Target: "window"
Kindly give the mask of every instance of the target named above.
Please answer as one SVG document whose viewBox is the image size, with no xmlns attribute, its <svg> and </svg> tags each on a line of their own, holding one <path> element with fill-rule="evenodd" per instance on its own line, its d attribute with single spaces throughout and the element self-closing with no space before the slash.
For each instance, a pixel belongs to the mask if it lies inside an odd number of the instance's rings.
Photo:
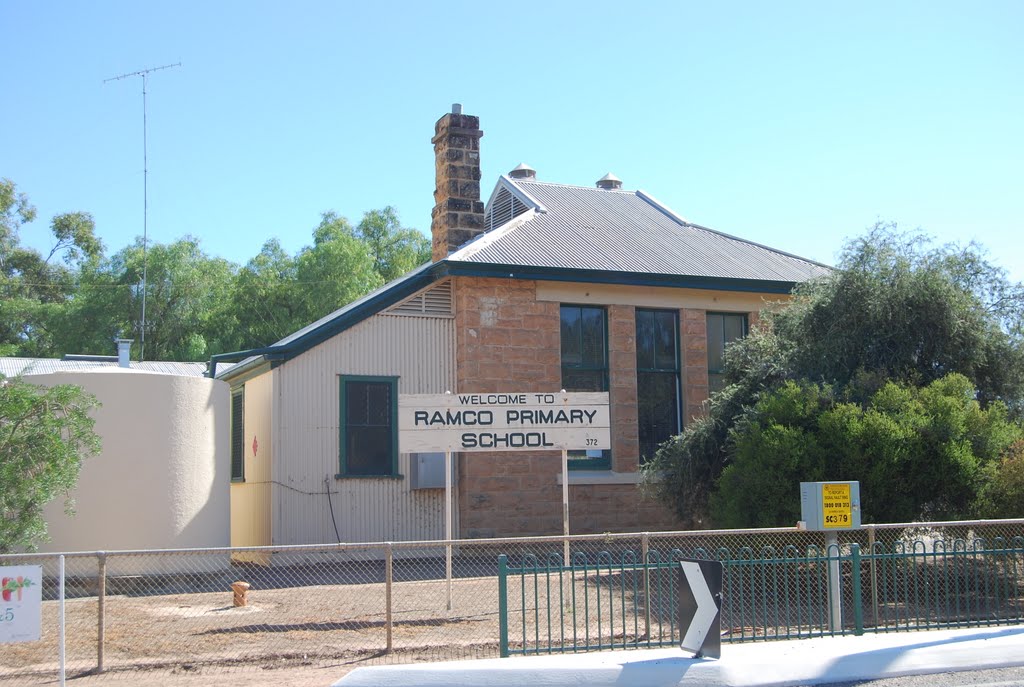
<svg viewBox="0 0 1024 687">
<path fill-rule="evenodd" d="M 340 416 L 340 476 L 397 476 L 397 377 L 374 377 L 342 376 L 341 381 Z"/>
<path fill-rule="evenodd" d="M 231 400 L 231 481 L 244 481 L 244 386 L 239 390 L 232 393 Z"/>
<path fill-rule="evenodd" d="M 672 311 L 637 309 L 636 314 L 636 342 L 639 446 L 641 463 L 652 457 L 659 445 L 680 432 L 680 392 L 679 335 L 678 312 Z"/>
<path fill-rule="evenodd" d="M 609 379 L 608 372 L 607 316 L 604 308 L 590 306 L 562 305 L 561 310 L 561 367 L 562 387 L 567 391 L 586 392 L 608 392 Z M 610 451 L 606 450 L 569 451 L 569 468 L 574 469 L 608 469 L 611 465 Z"/>
<path fill-rule="evenodd" d="M 713 392 L 721 390 L 724 386 L 724 353 L 726 345 L 747 335 L 748 327 L 747 314 L 727 313 L 707 313 L 707 344 L 709 391 Z"/>
</svg>

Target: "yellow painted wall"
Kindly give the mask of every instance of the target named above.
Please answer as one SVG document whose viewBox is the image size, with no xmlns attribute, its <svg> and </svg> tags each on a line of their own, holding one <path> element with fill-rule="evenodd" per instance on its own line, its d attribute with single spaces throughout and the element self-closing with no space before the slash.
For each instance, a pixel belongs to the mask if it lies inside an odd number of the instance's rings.
<svg viewBox="0 0 1024 687">
<path fill-rule="evenodd" d="M 231 483 L 231 547 L 264 546 L 272 544 L 272 489 L 273 441 L 272 420 L 274 409 L 275 371 L 270 371 L 244 382 L 244 481 Z M 265 563 L 266 556 L 262 554 L 234 554 L 233 559 Z"/>
</svg>

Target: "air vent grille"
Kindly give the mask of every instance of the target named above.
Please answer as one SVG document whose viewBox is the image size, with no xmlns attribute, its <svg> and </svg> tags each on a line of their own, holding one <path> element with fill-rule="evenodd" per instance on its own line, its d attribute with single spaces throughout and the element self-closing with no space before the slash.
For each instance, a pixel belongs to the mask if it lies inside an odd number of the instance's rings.
<svg viewBox="0 0 1024 687">
<path fill-rule="evenodd" d="M 388 314 L 448 317 L 453 315 L 452 300 L 452 285 L 450 280 L 446 280 L 414 295 L 386 311 Z"/>
<path fill-rule="evenodd" d="M 488 231 L 501 226 L 529 210 L 530 208 L 506 188 L 501 188 L 485 214 L 485 225 Z"/>
</svg>

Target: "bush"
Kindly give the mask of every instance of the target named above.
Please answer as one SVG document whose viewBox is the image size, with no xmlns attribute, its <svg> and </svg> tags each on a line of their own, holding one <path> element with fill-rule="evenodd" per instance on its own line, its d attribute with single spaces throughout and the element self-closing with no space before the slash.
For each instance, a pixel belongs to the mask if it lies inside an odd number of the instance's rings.
<svg viewBox="0 0 1024 687">
<path fill-rule="evenodd" d="M 958 519 L 991 515 L 994 503 L 1007 504 L 1024 493 L 1024 460 L 1004 462 L 1010 467 L 994 471 L 1001 457 L 1022 438 L 1021 429 L 1009 420 L 1004 406 L 996 401 L 984 410 L 973 395 L 972 386 L 964 375 L 950 374 L 922 388 L 889 382 L 876 391 L 851 388 L 845 398 L 838 398 L 831 386 L 787 381 L 779 389 L 761 398 L 747 418 L 737 424 L 730 433 L 733 460 L 723 471 L 710 501 L 714 525 L 728 527 L 789 526 L 800 517 L 799 486 L 800 481 L 860 481 L 863 522 L 907 522 L 923 517 L 931 519 Z M 862 404 L 847 399 L 860 395 L 867 400 Z"/>
</svg>

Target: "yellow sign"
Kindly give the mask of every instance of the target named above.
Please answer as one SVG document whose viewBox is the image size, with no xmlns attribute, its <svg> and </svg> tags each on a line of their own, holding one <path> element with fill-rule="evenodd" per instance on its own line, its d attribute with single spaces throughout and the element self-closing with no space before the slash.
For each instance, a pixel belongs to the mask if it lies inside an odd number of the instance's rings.
<svg viewBox="0 0 1024 687">
<path fill-rule="evenodd" d="M 851 490 L 850 484 L 823 484 L 822 489 L 822 509 L 824 528 L 847 528 L 851 526 L 852 521 L 852 513 Z"/>
</svg>

